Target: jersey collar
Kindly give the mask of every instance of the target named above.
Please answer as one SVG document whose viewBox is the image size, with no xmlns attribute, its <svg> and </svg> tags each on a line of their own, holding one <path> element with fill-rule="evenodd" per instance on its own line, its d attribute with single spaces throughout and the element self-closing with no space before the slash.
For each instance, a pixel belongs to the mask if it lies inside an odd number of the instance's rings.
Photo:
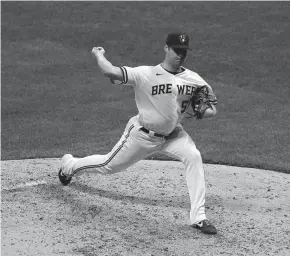
<svg viewBox="0 0 290 256">
<path fill-rule="evenodd" d="M 186 70 L 187 69 L 182 66 L 181 67 L 182 71 L 180 72 L 173 72 L 169 71 L 161 66 L 161 64 L 159 64 L 159 66 L 162 70 L 167 72 L 168 73 L 172 74 L 173 75 L 178 75 L 184 73 Z"/>
</svg>

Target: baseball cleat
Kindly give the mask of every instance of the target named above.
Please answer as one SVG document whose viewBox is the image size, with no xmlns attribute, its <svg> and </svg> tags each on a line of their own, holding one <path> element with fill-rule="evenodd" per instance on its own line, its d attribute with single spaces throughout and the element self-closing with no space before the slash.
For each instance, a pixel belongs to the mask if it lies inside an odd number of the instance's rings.
<svg viewBox="0 0 290 256">
<path fill-rule="evenodd" d="M 70 177 L 64 174 L 63 171 L 63 170 L 68 163 L 73 159 L 73 156 L 70 154 L 65 154 L 62 158 L 61 163 L 61 167 L 58 174 L 60 182 L 64 185 L 68 185 L 71 181 L 72 177 Z"/>
<path fill-rule="evenodd" d="M 217 230 L 214 225 L 210 223 L 207 219 L 201 221 L 196 224 L 192 225 L 195 228 L 201 230 L 201 232 L 205 233 L 206 234 L 217 234 Z"/>
<path fill-rule="evenodd" d="M 60 169 L 58 174 L 60 182 L 65 186 L 69 184 L 70 183 L 72 178 L 67 176 L 62 173 L 62 169 Z"/>
</svg>

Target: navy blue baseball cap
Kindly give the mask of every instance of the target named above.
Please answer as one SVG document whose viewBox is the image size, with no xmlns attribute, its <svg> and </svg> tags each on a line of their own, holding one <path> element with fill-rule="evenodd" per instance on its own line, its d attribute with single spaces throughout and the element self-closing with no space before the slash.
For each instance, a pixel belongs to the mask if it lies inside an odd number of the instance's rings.
<svg viewBox="0 0 290 256">
<path fill-rule="evenodd" d="M 172 48 L 184 49 L 188 49 L 191 50 L 189 46 L 189 38 L 188 34 L 184 33 L 171 33 L 167 35 L 166 41 L 166 45 L 167 45 Z"/>
</svg>

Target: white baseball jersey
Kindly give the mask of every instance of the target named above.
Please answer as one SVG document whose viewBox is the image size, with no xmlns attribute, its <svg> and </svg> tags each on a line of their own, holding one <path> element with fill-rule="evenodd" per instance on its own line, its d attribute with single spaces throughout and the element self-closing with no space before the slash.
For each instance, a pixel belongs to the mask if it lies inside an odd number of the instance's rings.
<svg viewBox="0 0 290 256">
<path fill-rule="evenodd" d="M 185 111 L 189 106 L 191 96 L 196 88 L 205 85 L 209 87 L 211 103 L 213 104 L 217 104 L 217 100 L 210 86 L 196 73 L 188 69 L 182 68 L 183 72 L 175 74 L 170 73 L 160 65 L 154 66 L 141 66 L 133 68 L 125 66 L 121 67 L 123 74 L 123 84 L 129 84 L 133 86 L 135 90 L 135 98 L 137 107 L 139 112 L 138 116 L 140 124 L 149 130 L 166 135 L 170 134 L 182 119 L 184 116 Z"/>
</svg>

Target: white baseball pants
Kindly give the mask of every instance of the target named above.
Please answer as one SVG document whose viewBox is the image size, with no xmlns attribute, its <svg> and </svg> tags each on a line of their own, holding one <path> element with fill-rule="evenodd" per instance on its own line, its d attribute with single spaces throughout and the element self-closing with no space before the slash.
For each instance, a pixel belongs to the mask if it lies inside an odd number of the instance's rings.
<svg viewBox="0 0 290 256">
<path fill-rule="evenodd" d="M 139 124 L 137 116 L 130 119 L 120 140 L 108 154 L 104 155 L 94 155 L 82 158 L 75 158 L 66 165 L 63 170 L 64 174 L 72 176 L 76 175 L 80 175 L 86 172 L 97 172 L 103 174 L 111 174 L 122 171 L 151 154 L 155 152 L 158 152 L 177 157 L 179 159 L 185 164 L 186 170 L 186 181 L 189 193 L 191 203 L 190 218 L 190 223 L 194 224 L 206 218 L 205 213 L 205 181 L 203 165 L 201 155 L 191 138 L 183 128 L 181 125 L 177 126 L 170 136 L 167 138 L 161 138 L 147 134 L 139 129 L 143 126 Z"/>
</svg>

